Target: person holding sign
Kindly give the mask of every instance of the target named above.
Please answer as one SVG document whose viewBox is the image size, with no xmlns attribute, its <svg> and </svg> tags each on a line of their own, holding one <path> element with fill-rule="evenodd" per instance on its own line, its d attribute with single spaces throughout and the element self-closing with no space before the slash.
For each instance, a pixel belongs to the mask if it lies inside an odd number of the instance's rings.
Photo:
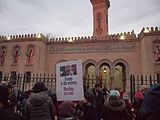
<svg viewBox="0 0 160 120">
<path fill-rule="evenodd" d="M 57 100 L 60 101 L 79 101 L 84 100 L 84 94 L 82 90 L 83 90 L 83 79 L 82 74 L 83 76 L 82 69 L 82 60 L 76 60 L 72 61 L 69 61 L 65 62 L 57 63 L 56 68 L 56 88 Z"/>
</svg>

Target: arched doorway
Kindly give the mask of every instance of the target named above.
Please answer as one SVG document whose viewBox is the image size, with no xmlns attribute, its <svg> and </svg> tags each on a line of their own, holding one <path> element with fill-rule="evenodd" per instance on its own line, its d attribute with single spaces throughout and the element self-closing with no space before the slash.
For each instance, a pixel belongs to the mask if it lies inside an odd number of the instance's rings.
<svg viewBox="0 0 160 120">
<path fill-rule="evenodd" d="M 96 82 L 96 66 L 92 63 L 88 63 L 85 67 L 85 80 L 86 78 L 85 83 L 89 86 L 87 87 L 93 88 Z"/>
<path fill-rule="evenodd" d="M 105 86 L 109 91 L 111 88 L 111 68 L 109 64 L 105 62 L 101 64 L 99 70 L 99 80 L 103 88 Z"/>
<path fill-rule="evenodd" d="M 114 88 L 121 89 L 124 91 L 125 91 L 126 85 L 126 66 L 121 62 L 119 62 L 115 65 L 114 70 Z"/>
</svg>

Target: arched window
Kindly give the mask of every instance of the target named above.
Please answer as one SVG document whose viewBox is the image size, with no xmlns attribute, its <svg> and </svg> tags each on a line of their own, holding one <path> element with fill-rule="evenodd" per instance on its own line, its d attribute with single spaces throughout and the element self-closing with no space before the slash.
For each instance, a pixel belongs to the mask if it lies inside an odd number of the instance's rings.
<svg viewBox="0 0 160 120">
<path fill-rule="evenodd" d="M 160 40 L 155 40 L 153 43 L 153 50 L 155 62 L 160 62 L 160 41 L 159 43 Z"/>
<path fill-rule="evenodd" d="M 4 47 L 1 47 L 0 52 L 0 65 L 3 66 L 5 62 L 6 52 L 6 47 L 2 46 Z"/>
<path fill-rule="evenodd" d="M 14 64 L 18 63 L 20 54 L 20 47 L 16 45 L 13 49 L 13 62 Z"/>
<path fill-rule="evenodd" d="M 16 81 L 17 77 L 16 71 L 12 71 L 11 74 L 10 78 L 11 76 L 11 80 Z"/>
<path fill-rule="evenodd" d="M 28 70 L 25 74 L 25 80 L 27 83 L 31 81 L 31 72 L 29 71 Z"/>
<path fill-rule="evenodd" d="M 27 64 L 33 64 L 33 59 L 35 48 L 33 45 L 29 45 L 27 48 Z"/>
<path fill-rule="evenodd" d="M 33 60 L 33 50 L 31 50 L 33 49 L 29 50 L 28 60 L 27 60 L 29 64 L 32 64 Z"/>
</svg>

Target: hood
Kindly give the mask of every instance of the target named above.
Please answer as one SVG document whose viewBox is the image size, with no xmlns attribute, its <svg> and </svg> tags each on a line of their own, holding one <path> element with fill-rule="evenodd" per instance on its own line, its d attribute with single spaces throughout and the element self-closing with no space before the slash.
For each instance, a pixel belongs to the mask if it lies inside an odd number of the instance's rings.
<svg viewBox="0 0 160 120">
<path fill-rule="evenodd" d="M 32 93 L 29 99 L 29 101 L 32 105 L 36 106 L 43 105 L 45 103 L 49 96 L 48 96 L 47 92 L 40 92 L 38 93 Z"/>
<path fill-rule="evenodd" d="M 146 113 L 156 113 L 160 111 L 160 106 L 159 108 L 160 104 L 160 84 L 155 84 L 157 85 L 153 85 L 148 91 L 145 95 L 144 98 L 143 103 L 141 108 L 141 112 Z"/>
<path fill-rule="evenodd" d="M 121 100 L 111 100 L 106 103 L 105 104 L 105 105 L 108 109 L 112 111 L 119 112 L 123 111 L 126 107 L 125 101 Z"/>
</svg>

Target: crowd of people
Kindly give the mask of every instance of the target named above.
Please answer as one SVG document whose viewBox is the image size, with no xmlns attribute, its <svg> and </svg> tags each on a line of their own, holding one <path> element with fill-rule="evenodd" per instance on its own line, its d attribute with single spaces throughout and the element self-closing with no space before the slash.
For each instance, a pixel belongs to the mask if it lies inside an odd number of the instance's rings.
<svg viewBox="0 0 160 120">
<path fill-rule="evenodd" d="M 102 90 L 101 84 L 95 84 L 95 88 L 91 89 L 85 86 L 84 87 L 84 101 L 56 101 L 56 94 L 48 90 L 43 82 L 37 82 L 31 90 L 27 91 L 19 98 L 17 90 L 15 87 L 9 84 L 7 85 L 0 85 L 0 114 L 1 120 L 134 120 L 160 120 L 160 115 L 159 113 L 160 109 L 159 104 L 160 106 L 160 84 L 156 84 L 150 87 L 146 85 L 142 85 L 140 91 L 137 91 L 134 96 L 134 102 L 131 104 L 130 99 L 128 92 L 123 92 L 118 89 L 114 89 L 109 91 L 105 86 Z M 15 108 L 19 110 L 19 112 L 15 112 Z"/>
</svg>

